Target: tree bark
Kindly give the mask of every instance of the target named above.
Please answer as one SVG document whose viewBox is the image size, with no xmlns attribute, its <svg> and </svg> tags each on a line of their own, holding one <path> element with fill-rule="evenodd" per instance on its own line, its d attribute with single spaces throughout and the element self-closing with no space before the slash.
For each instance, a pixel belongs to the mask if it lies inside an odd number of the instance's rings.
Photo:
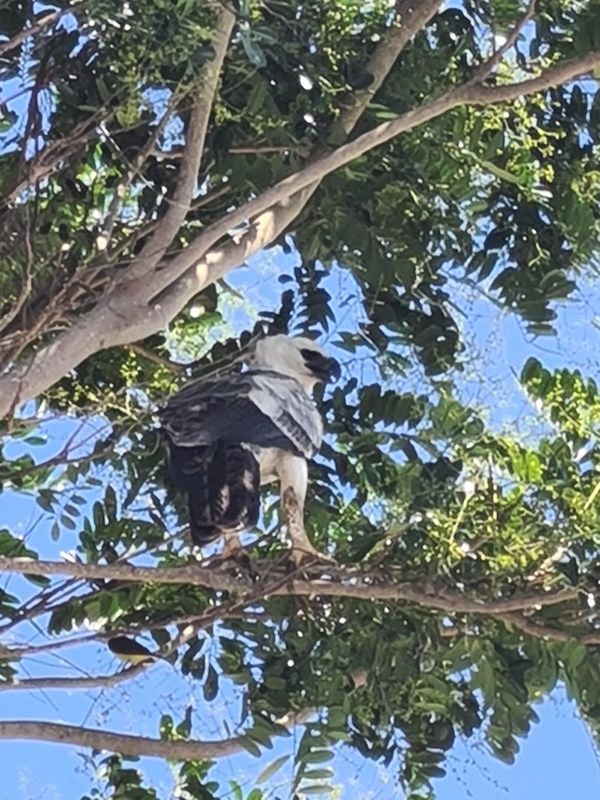
<svg viewBox="0 0 600 800">
<path fill-rule="evenodd" d="M 45 576 L 64 575 L 76 578 L 114 580 L 137 583 L 178 584 L 201 587 L 234 593 L 241 603 L 247 603 L 249 594 L 256 599 L 273 595 L 345 597 L 366 600 L 407 601 L 423 607 L 449 612 L 494 615 L 533 609 L 572 600 L 578 596 L 578 589 L 566 589 L 555 593 L 545 592 L 531 593 L 495 600 L 470 598 L 456 591 L 403 581 L 398 582 L 383 577 L 380 570 L 370 571 L 345 570 L 339 567 L 313 568 L 313 576 L 327 573 L 328 578 L 319 577 L 301 578 L 287 575 L 285 570 L 275 573 L 271 562 L 262 565 L 269 571 L 269 581 L 282 577 L 277 585 L 263 586 L 264 592 L 250 580 L 238 578 L 209 568 L 192 565 L 166 568 L 140 567 L 123 564 L 99 565 L 0 557 L 0 573 L 15 573 Z M 258 561 L 254 567 L 260 575 L 261 565 Z"/>
<path fill-rule="evenodd" d="M 211 760 L 233 755 L 244 750 L 242 736 L 216 742 L 190 741 L 186 742 L 161 740 L 58 723 L 35 721 L 8 721 L 0 723 L 0 739 L 43 741 L 71 745 L 99 750 L 106 750 L 132 757 L 154 757 L 171 760 Z"/>
</svg>

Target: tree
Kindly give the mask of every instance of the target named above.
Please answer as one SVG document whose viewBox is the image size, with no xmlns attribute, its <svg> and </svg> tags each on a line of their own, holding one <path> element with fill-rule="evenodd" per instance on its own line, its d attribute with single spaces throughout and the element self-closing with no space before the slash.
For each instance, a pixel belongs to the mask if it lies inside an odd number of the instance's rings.
<svg viewBox="0 0 600 800">
<path fill-rule="evenodd" d="M 564 680 L 594 729 L 600 717 L 595 596 L 597 568 L 597 386 L 575 370 L 550 371 L 533 359 L 525 364 L 520 381 L 553 425 L 528 443 L 498 432 L 460 398 L 460 370 L 467 360 L 452 284 L 477 286 L 536 335 L 551 333 L 557 307 L 598 255 L 600 98 L 593 75 L 600 64 L 600 16 L 597 3 L 493 1 L 442 6 L 441 0 L 382 2 L 205 2 L 153 0 L 140 8 L 108 0 L 91 0 L 36 12 L 19 1 L 0 8 L 0 70 L 13 94 L 3 104 L 0 389 L 6 452 L 0 471 L 5 489 L 29 493 L 52 520 L 48 542 L 0 532 L 0 569 L 25 575 L 19 596 L 2 589 L 0 632 L 17 637 L 4 647 L 0 668 L 5 691 L 110 687 L 141 675 L 149 663 L 104 675 L 24 678 L 16 662 L 33 654 L 148 632 L 180 673 L 201 684 L 207 704 L 233 684 L 242 688 L 240 732 L 219 742 L 192 739 L 193 712 L 162 720 L 159 739 L 39 720 L 0 722 L 0 736 L 58 741 L 130 755 L 181 759 L 180 789 L 195 797 L 217 797 L 220 789 L 206 779 L 207 763 L 245 748 L 256 753 L 301 721 L 306 729 L 295 755 L 293 793 L 311 793 L 330 778 L 323 766 L 335 741 L 394 764 L 413 797 L 427 796 L 456 737 L 482 731 L 493 753 L 510 762 L 535 717 L 532 701 Z M 165 490 L 163 456 L 152 418 L 154 405 L 184 379 L 213 373 L 243 353 L 254 336 L 277 330 L 325 331 L 352 300 L 358 322 L 336 325 L 337 346 L 348 354 L 346 381 L 323 401 L 331 438 L 313 472 L 309 525 L 340 566 L 289 575 L 281 565 L 275 536 L 259 536 L 249 573 L 190 562 L 183 504 Z M 254 254 L 274 245 L 297 258 L 277 311 L 266 313 L 251 331 L 212 343 L 232 291 L 224 278 Z M 75 419 L 60 451 L 35 459 L 44 425 L 67 415 Z M 125 769 L 117 754 L 105 762 L 110 785 L 146 798 L 137 772 Z M 333 297 L 325 286 L 332 269 L 347 275 L 347 297 Z M 40 558 L 53 542 L 73 548 L 72 560 Z M 34 622 L 45 627 L 42 641 L 26 645 L 23 632 Z M 358 382 L 357 363 L 370 361 L 372 376 Z M 90 438 L 84 425 L 101 419 L 103 430 Z M 410 373 L 420 376 L 420 388 L 401 388 Z"/>
</svg>

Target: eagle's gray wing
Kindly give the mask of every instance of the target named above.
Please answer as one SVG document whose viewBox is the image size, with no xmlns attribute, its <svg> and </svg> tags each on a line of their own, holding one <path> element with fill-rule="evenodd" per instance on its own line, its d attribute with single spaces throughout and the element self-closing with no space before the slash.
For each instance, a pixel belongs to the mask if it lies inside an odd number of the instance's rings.
<svg viewBox="0 0 600 800">
<path fill-rule="evenodd" d="M 300 384 L 293 378 L 266 370 L 249 370 L 243 373 L 231 373 L 218 379 L 190 382 L 168 401 L 160 414 L 163 427 L 170 440 L 176 445 L 184 447 L 197 446 L 208 446 L 217 442 L 253 444 L 262 447 L 280 448 L 311 458 L 320 447 L 322 436 L 322 422 L 319 412 Z"/>
<path fill-rule="evenodd" d="M 312 458 L 321 445 L 323 428 L 321 416 L 311 399 L 295 379 L 265 370 L 255 370 L 252 377 L 253 387 L 248 395 L 253 404 L 281 430 L 299 453 L 308 458 Z"/>
</svg>

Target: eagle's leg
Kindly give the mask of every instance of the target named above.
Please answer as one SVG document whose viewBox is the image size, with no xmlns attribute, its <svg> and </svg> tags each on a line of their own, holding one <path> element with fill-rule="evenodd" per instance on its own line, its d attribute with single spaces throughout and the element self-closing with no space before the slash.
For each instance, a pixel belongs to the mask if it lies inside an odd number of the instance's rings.
<svg viewBox="0 0 600 800">
<path fill-rule="evenodd" d="M 229 559 L 242 560 L 248 559 L 248 555 L 241 542 L 237 533 L 233 532 L 229 532 L 224 534 L 224 544 L 220 559 L 224 561 Z"/>
<path fill-rule="evenodd" d="M 279 466 L 279 475 L 281 483 L 281 500 L 283 516 L 287 524 L 288 532 L 292 544 L 290 557 L 296 567 L 306 560 L 331 561 L 331 558 L 314 548 L 307 535 L 304 524 L 304 508 L 308 479 L 308 470 L 306 461 L 302 458 L 295 456 L 291 456 L 283 459 Z"/>
<path fill-rule="evenodd" d="M 304 527 L 302 511 L 293 488 L 287 487 L 284 491 L 282 499 L 282 504 L 283 514 L 287 524 L 288 533 L 292 543 L 290 557 L 295 566 L 299 566 L 304 560 L 323 560 L 328 557 L 316 550 L 308 538 Z"/>
<path fill-rule="evenodd" d="M 216 568 L 224 568 L 228 570 L 232 568 L 241 569 L 247 573 L 248 577 L 254 579 L 256 575 L 251 563 L 251 559 L 249 554 L 242 544 L 236 531 L 223 531 L 223 537 L 224 541 L 221 553 L 211 559 L 210 564 Z"/>
</svg>

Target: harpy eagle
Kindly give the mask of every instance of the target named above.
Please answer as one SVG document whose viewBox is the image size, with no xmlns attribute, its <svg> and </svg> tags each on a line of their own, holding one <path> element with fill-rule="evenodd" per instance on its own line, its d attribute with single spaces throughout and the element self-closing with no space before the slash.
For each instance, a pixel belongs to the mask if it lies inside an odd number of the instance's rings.
<svg viewBox="0 0 600 800">
<path fill-rule="evenodd" d="M 304 509 L 308 480 L 307 460 L 313 457 L 321 445 L 323 426 L 321 416 L 312 399 L 314 385 L 341 377 L 339 363 L 309 338 L 274 335 L 260 340 L 256 345 L 247 370 L 243 372 L 229 372 L 217 378 L 190 382 L 168 400 L 159 416 L 168 441 L 170 478 L 175 488 L 187 492 L 192 541 L 201 547 L 222 535 L 227 536 L 224 554 L 229 555 L 241 547 L 236 534 L 257 524 L 260 510 L 259 485 L 279 479 L 281 503 L 292 544 L 292 559 L 297 565 L 305 558 L 324 558 L 310 543 L 304 528 Z"/>
</svg>

